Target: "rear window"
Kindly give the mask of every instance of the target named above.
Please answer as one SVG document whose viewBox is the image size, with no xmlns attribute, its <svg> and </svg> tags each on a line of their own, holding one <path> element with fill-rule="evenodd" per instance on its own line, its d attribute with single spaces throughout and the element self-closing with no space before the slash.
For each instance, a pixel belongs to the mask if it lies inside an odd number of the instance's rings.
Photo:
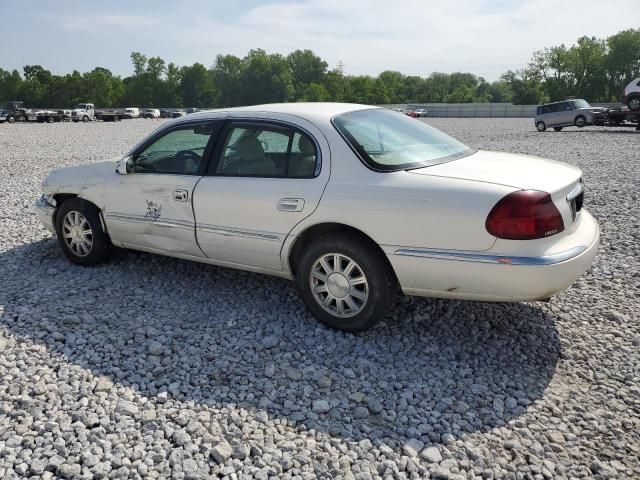
<svg viewBox="0 0 640 480">
<path fill-rule="evenodd" d="M 367 109 L 338 115 L 332 121 L 336 128 L 367 166 L 378 171 L 394 171 L 431 166 L 467 156 L 476 151 L 455 139 L 419 120 L 385 109 Z"/>
</svg>

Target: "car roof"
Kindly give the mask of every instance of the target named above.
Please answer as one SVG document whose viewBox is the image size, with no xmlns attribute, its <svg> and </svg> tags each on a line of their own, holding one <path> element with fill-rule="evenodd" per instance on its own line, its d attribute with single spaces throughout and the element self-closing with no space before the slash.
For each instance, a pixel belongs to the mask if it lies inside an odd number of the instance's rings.
<svg viewBox="0 0 640 480">
<path fill-rule="evenodd" d="M 366 109 L 379 108 L 374 106 L 346 103 L 322 102 L 297 102 L 293 103 L 278 103 L 215 109 L 203 111 L 191 114 L 184 118 L 193 119 L 204 119 L 218 117 L 220 113 L 226 113 L 257 112 L 268 113 L 287 114 L 295 116 L 311 121 L 328 121 L 337 115 L 349 112 Z"/>
<path fill-rule="evenodd" d="M 568 99 L 559 101 L 546 103 L 540 105 L 538 106 L 543 106 L 556 104 L 569 102 L 570 101 L 582 100 L 584 99 L 575 98 L 571 98 L 573 99 Z"/>
</svg>

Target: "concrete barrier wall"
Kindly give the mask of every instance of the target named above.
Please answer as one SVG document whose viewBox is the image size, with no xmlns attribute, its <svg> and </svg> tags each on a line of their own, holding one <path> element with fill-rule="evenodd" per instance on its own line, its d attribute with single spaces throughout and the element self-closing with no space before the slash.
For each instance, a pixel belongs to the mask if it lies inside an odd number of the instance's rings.
<svg viewBox="0 0 640 480">
<path fill-rule="evenodd" d="M 437 103 L 429 104 L 402 104 L 382 105 L 383 107 L 390 108 L 412 109 L 421 108 L 427 109 L 429 117 L 474 118 L 531 118 L 535 116 L 537 105 L 514 105 L 510 103 L 465 103 L 461 104 Z M 609 107 L 613 104 L 593 104 L 593 106 L 602 106 Z"/>
<path fill-rule="evenodd" d="M 535 115 L 536 109 L 536 105 L 515 105 L 508 103 L 466 103 L 460 104 L 434 103 L 432 104 L 411 104 L 383 105 L 388 108 L 399 108 L 406 109 L 425 108 L 428 112 L 428 116 L 433 117 L 472 118 L 529 118 Z"/>
</svg>

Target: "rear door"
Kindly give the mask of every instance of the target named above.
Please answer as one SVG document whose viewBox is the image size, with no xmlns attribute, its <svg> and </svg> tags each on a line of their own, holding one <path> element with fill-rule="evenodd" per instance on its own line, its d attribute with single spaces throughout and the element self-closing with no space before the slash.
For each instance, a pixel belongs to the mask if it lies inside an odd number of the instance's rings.
<svg viewBox="0 0 640 480">
<path fill-rule="evenodd" d="M 297 118 L 294 123 L 280 119 L 264 120 L 257 114 L 252 118 L 230 118 L 221 134 L 207 173 L 196 186 L 193 198 L 198 244 L 208 257 L 225 263 L 278 271 L 283 269 L 280 254 L 285 239 L 294 226 L 311 214 L 316 209 L 328 180 L 330 172 L 330 150 L 325 138 L 313 124 Z"/>
</svg>

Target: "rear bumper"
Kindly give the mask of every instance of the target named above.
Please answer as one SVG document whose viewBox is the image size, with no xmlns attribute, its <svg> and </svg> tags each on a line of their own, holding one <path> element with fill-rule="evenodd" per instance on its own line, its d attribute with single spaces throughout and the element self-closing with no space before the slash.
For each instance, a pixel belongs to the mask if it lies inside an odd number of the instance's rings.
<svg viewBox="0 0 640 480">
<path fill-rule="evenodd" d="M 581 242 L 562 251 L 547 255 L 533 256 L 511 256 L 480 252 L 420 249 L 384 248 L 400 282 L 403 292 L 409 295 L 489 301 L 526 301 L 547 298 L 565 289 L 578 279 L 591 264 L 597 252 L 599 244 L 599 227 L 589 212 L 583 211 L 580 225 L 581 233 Z M 583 242 L 586 237 L 589 241 Z"/>
<path fill-rule="evenodd" d="M 44 195 L 35 201 L 35 209 L 38 217 L 45 228 L 49 231 L 55 234 L 55 228 L 53 219 L 56 209 L 51 203 L 50 204 L 48 200 Z"/>
</svg>

